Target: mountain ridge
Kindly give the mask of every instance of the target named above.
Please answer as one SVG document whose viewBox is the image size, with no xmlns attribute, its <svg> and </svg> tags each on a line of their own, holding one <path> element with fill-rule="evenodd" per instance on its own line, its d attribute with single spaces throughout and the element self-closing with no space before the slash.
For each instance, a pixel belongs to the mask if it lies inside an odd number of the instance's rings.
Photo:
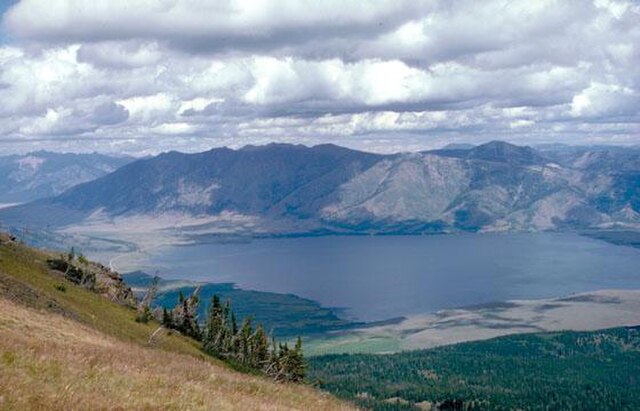
<svg viewBox="0 0 640 411">
<path fill-rule="evenodd" d="M 134 160 L 133 158 L 124 156 L 112 156 L 95 153 L 80 154 L 68 153 L 58 153 L 43 150 L 39 150 L 22 155 L 12 155 L 0 156 L 0 203 L 21 203 L 57 195 L 76 185 L 105 175 Z"/>
<path fill-rule="evenodd" d="M 367 153 L 329 144 L 310 147 L 275 143 L 264 146 L 247 146 L 237 150 L 218 148 L 195 154 L 172 152 L 132 162 L 107 175 L 72 188 L 55 197 L 0 211 L 0 220 L 11 225 L 21 220 L 35 222 L 45 214 L 56 216 L 53 226 L 82 225 L 100 216 L 101 221 L 125 220 L 140 216 L 193 216 L 199 234 L 236 233 L 247 235 L 273 235 L 327 233 L 362 234 L 390 233 L 405 234 L 462 231 L 549 230 L 622 227 L 640 228 L 640 150 L 554 148 L 548 151 L 496 141 L 472 147 L 412 153 L 384 154 Z"/>
</svg>

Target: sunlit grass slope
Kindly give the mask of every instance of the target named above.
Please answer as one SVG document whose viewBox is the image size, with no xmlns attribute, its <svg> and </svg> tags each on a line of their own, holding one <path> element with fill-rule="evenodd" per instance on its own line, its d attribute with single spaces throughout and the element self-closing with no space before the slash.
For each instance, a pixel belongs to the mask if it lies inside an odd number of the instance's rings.
<svg viewBox="0 0 640 411">
<path fill-rule="evenodd" d="M 157 333 L 149 340 L 159 325 L 135 323 L 135 310 L 117 304 L 100 295 L 87 291 L 51 274 L 46 263 L 47 254 L 11 242 L 3 241 L 0 245 L 0 409 L 177 409 L 297 409 L 314 410 L 349 409 L 348 405 L 306 386 L 275 383 L 265 378 L 240 373 L 202 354 L 195 342 L 176 334 Z M 61 283 L 66 290 L 61 292 Z"/>
</svg>

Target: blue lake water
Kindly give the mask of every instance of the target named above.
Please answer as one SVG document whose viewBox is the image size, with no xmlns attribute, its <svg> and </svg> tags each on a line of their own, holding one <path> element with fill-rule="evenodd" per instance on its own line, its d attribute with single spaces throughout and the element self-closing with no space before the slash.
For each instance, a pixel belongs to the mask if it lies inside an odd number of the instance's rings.
<svg viewBox="0 0 640 411">
<path fill-rule="evenodd" d="M 615 245 L 569 233 L 510 233 L 506 234 L 468 234 L 433 236 L 323 237 L 255 240 L 245 244 L 205 244 L 154 249 L 137 268 L 158 271 L 164 278 L 198 280 L 212 282 L 233 282 L 242 288 L 294 294 L 315 300 L 326 306 L 343 308 L 347 318 L 369 321 L 434 311 L 440 309 L 515 299 L 551 297 L 606 288 L 640 288 L 640 249 Z"/>
</svg>

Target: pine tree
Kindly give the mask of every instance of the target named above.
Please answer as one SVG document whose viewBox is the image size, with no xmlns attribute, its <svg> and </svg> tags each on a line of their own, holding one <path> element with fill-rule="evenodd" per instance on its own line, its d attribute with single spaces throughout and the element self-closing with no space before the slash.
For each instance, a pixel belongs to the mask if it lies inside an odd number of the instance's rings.
<svg viewBox="0 0 640 411">
<path fill-rule="evenodd" d="M 276 376 L 276 381 L 289 381 L 289 367 L 290 369 L 289 363 L 290 357 L 288 344 L 285 342 L 284 344 L 280 343 L 278 350 L 278 372 Z"/>
<path fill-rule="evenodd" d="M 232 311 L 231 316 L 231 326 L 232 334 L 235 335 L 238 333 L 238 329 L 237 320 L 235 315 Z"/>
<path fill-rule="evenodd" d="M 183 303 L 182 314 L 181 331 L 186 335 L 191 337 L 195 339 L 200 339 L 200 333 L 199 326 L 197 322 L 197 317 L 193 308 L 193 305 L 189 302 L 194 301 L 190 299 L 186 299 Z"/>
<path fill-rule="evenodd" d="M 242 364 L 247 365 L 251 365 L 251 346 L 253 330 L 251 321 L 251 318 L 246 318 L 243 322 L 242 326 L 239 333 L 239 351 L 240 352 L 236 353 L 238 359 Z"/>
<path fill-rule="evenodd" d="M 233 353 L 232 349 L 234 345 L 234 335 L 232 331 L 231 316 L 231 304 L 228 299 L 222 306 L 221 315 L 221 325 L 222 323 L 221 333 L 219 339 L 221 348 L 224 353 L 228 356 Z"/>
<path fill-rule="evenodd" d="M 149 322 L 153 317 L 152 311 L 151 310 L 149 306 L 145 305 L 138 311 L 138 312 L 135 319 L 136 322 L 145 323 L 145 324 Z"/>
<path fill-rule="evenodd" d="M 174 323 L 173 318 L 172 311 L 170 311 L 165 307 L 163 307 L 162 324 L 164 326 L 167 328 L 174 328 Z"/>
<path fill-rule="evenodd" d="M 222 343 L 224 331 L 224 324 L 222 319 L 223 311 L 218 295 L 214 295 L 210 305 L 207 319 L 205 325 L 205 329 L 203 337 L 203 349 L 207 352 L 215 356 L 223 356 L 223 350 Z"/>
<path fill-rule="evenodd" d="M 213 295 L 208 311 L 207 316 L 201 335 L 203 350 L 211 355 L 224 359 L 231 359 L 249 368 L 261 371 L 279 381 L 289 381 L 298 382 L 304 380 L 305 366 L 302 350 L 302 341 L 299 337 L 294 348 L 290 349 L 287 343 L 277 344 L 274 338 L 270 348 L 268 335 L 261 325 L 253 326 L 251 318 L 246 318 L 239 328 L 229 300 L 222 305 L 219 296 Z M 182 299 L 181 311 L 182 315 L 181 328 L 188 334 L 188 324 L 191 324 L 189 306 L 190 299 Z M 174 317 L 173 323 L 178 325 L 178 320 Z"/>
<path fill-rule="evenodd" d="M 279 353 L 275 338 L 272 336 L 271 343 L 271 348 L 268 355 L 267 362 L 263 368 L 265 374 L 275 379 L 278 377 L 280 368 L 279 363 Z"/>
<path fill-rule="evenodd" d="M 267 363 L 269 359 L 269 345 L 267 335 L 262 326 L 258 325 L 254 334 L 252 351 L 253 353 L 253 366 L 258 369 L 262 369 Z"/>
<path fill-rule="evenodd" d="M 171 314 L 172 320 L 172 328 L 175 329 L 183 334 L 198 340 L 201 340 L 202 336 L 197 316 L 197 310 L 199 303 L 199 299 L 198 294 L 200 288 L 196 288 L 188 298 L 185 298 L 181 290 L 179 296 L 179 301 L 175 308 L 173 309 Z"/>
<path fill-rule="evenodd" d="M 290 352 L 289 369 L 289 380 L 293 382 L 300 382 L 304 379 L 306 372 L 306 366 L 303 355 L 302 348 L 302 341 L 301 337 L 298 337 L 294 349 Z"/>
</svg>

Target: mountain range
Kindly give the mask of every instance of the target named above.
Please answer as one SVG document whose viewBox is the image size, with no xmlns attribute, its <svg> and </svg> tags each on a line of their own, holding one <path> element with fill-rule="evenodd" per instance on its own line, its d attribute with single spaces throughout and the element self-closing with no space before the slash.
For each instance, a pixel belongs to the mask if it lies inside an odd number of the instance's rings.
<svg viewBox="0 0 640 411">
<path fill-rule="evenodd" d="M 104 176 L 71 188 L 58 195 L 0 211 L 0 221 L 10 224 L 22 221 L 59 227 L 104 222 L 158 221 L 169 216 L 178 216 L 189 223 L 173 222 L 198 234 L 237 233 L 252 235 L 280 235 L 337 233 L 359 234 L 404 233 L 408 234 L 465 231 L 550 230 L 583 228 L 640 227 L 640 148 L 551 146 L 541 149 L 493 141 L 479 146 L 457 146 L 417 153 L 373 154 L 331 145 L 306 146 L 281 144 L 249 146 L 236 150 L 221 148 L 195 154 L 172 152 L 131 162 Z"/>
<path fill-rule="evenodd" d="M 55 196 L 78 184 L 96 179 L 111 172 L 133 160 L 131 157 L 115 157 L 95 153 L 89 154 L 80 154 L 58 153 L 43 151 L 38 151 L 22 155 L 16 155 L 0 156 L 0 204 L 22 203 L 31 201 L 41 198 Z"/>
</svg>

